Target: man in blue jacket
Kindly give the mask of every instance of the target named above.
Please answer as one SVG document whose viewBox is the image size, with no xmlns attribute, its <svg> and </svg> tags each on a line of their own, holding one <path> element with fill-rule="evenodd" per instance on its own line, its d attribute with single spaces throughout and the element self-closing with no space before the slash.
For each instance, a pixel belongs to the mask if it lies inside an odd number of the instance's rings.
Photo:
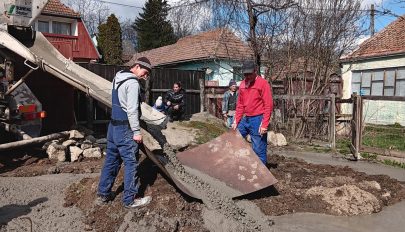
<svg viewBox="0 0 405 232">
<path fill-rule="evenodd" d="M 150 196 L 141 197 L 138 195 L 139 181 L 139 176 L 137 175 L 139 150 L 139 146 L 142 141 L 142 137 L 140 129 L 140 122 L 141 110 L 140 112 L 141 96 L 139 81 L 147 79 L 151 71 L 152 66 L 149 60 L 145 57 L 140 57 L 130 69 L 121 71 L 117 73 L 113 81 L 112 92 L 112 107 L 111 120 L 108 128 L 107 143 L 107 152 L 101 174 L 98 189 L 98 197 L 96 202 L 98 205 L 107 203 L 114 199 L 111 190 L 120 168 L 122 161 L 124 164 L 124 188 L 122 201 L 126 208 L 134 208 L 143 206 L 149 204 L 151 200 Z"/>
</svg>

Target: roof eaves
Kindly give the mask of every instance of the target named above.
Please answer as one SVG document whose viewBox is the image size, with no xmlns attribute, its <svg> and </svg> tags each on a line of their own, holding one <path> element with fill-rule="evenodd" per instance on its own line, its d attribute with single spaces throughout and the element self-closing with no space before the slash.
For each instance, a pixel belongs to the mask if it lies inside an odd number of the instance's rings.
<svg viewBox="0 0 405 232">
<path fill-rule="evenodd" d="M 153 65 L 157 67 L 162 66 L 178 64 L 183 63 L 196 61 L 200 61 L 214 59 L 216 58 L 208 57 L 202 57 L 200 58 L 195 58 L 182 60 L 172 61 L 173 62 L 160 63 L 155 65 Z"/>
<path fill-rule="evenodd" d="M 392 57 L 401 56 L 405 55 L 405 51 L 398 51 L 400 52 L 388 53 L 375 55 L 363 56 L 352 57 L 344 58 L 340 60 L 342 64 L 355 62 L 357 61 L 370 60 L 382 58 L 388 58 Z"/>
<path fill-rule="evenodd" d="M 50 16 L 54 16 L 66 18 L 76 19 L 80 19 L 82 17 L 78 16 L 68 15 L 64 14 L 52 13 L 41 13 L 41 15 Z"/>
<path fill-rule="evenodd" d="M 181 60 L 170 62 L 162 63 L 154 65 L 156 67 L 170 65 L 178 64 L 182 63 L 198 61 L 214 60 L 217 59 L 223 59 L 235 61 L 243 61 L 247 59 L 236 59 L 228 57 L 216 56 L 211 56 L 213 55 L 205 57 L 189 59 Z"/>
</svg>

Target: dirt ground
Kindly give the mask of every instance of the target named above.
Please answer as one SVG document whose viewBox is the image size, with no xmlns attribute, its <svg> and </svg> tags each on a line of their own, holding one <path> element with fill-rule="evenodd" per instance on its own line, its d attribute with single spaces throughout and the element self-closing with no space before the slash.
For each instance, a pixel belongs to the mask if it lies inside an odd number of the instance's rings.
<svg viewBox="0 0 405 232">
<path fill-rule="evenodd" d="M 102 161 L 98 159 L 87 159 L 82 162 L 77 162 L 73 163 L 67 162 L 58 163 L 47 158 L 47 154 L 39 147 L 30 147 L 32 148 L 20 149 L 4 152 L 0 152 L 0 177 L 27 177 L 38 176 L 48 174 L 70 173 L 74 174 L 91 173 L 100 172 L 102 164 Z"/>
<path fill-rule="evenodd" d="M 304 212 L 323 213 L 333 215 L 362 215 L 380 212 L 386 206 L 394 204 L 405 198 L 405 184 L 384 175 L 368 175 L 364 173 L 354 171 L 347 167 L 310 164 L 298 159 L 274 155 L 269 156 L 270 170 L 279 181 L 275 186 L 240 198 L 240 202 L 247 200 L 255 203 L 264 214 L 271 216 L 290 214 L 297 212 Z M 134 211 L 127 211 L 121 206 L 122 184 L 122 172 L 119 176 L 114 187 L 116 198 L 111 204 L 97 207 L 94 203 L 98 181 L 98 177 L 88 177 L 75 182 L 64 190 L 65 199 L 59 199 L 66 209 L 80 209 L 83 214 L 82 220 L 87 231 L 208 231 L 210 221 L 202 220 L 207 209 L 201 201 L 193 199 L 177 190 L 173 185 L 158 172 L 158 168 L 148 159 L 143 159 L 140 166 L 141 182 L 141 192 L 154 198 L 152 203 L 147 207 Z M 68 173 L 73 176 L 79 173 L 99 173 L 103 160 L 85 160 L 79 163 L 66 163 L 62 165 L 49 161 L 40 149 L 30 149 L 26 151 L 16 151 L 6 156 L 0 154 L 0 177 L 26 177 L 47 174 Z"/>
</svg>

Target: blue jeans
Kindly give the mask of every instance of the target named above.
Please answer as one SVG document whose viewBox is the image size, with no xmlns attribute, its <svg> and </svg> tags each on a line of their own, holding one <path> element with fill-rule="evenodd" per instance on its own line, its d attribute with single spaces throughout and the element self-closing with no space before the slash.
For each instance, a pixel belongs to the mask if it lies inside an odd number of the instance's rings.
<svg viewBox="0 0 405 232">
<path fill-rule="evenodd" d="M 124 189 L 122 201 L 123 201 L 124 205 L 128 205 L 133 202 L 135 196 L 138 192 L 139 186 L 139 179 L 137 175 L 139 147 L 137 143 L 133 139 L 133 133 L 128 125 L 122 125 L 114 126 L 110 123 L 108 128 L 107 141 L 107 153 L 105 159 L 103 168 L 101 172 L 100 181 L 98 188 L 98 195 L 103 196 L 107 196 L 111 194 L 111 190 L 114 184 L 114 182 L 118 174 L 122 161 L 124 164 Z"/>
<path fill-rule="evenodd" d="M 262 121 L 263 115 L 259 115 L 255 116 L 247 116 L 243 117 L 238 125 L 238 129 L 243 137 L 245 138 L 249 134 L 251 138 L 252 143 L 252 147 L 254 151 L 262 162 L 266 165 L 267 163 L 267 133 L 266 133 L 262 135 L 259 134 L 259 129 Z"/>
</svg>

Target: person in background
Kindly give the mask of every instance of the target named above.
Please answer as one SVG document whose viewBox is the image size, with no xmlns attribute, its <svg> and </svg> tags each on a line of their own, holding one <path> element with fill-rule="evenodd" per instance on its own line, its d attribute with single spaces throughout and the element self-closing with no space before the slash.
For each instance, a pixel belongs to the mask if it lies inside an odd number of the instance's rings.
<svg viewBox="0 0 405 232">
<path fill-rule="evenodd" d="M 255 64 L 252 62 L 243 62 L 242 69 L 244 75 L 244 79 L 239 86 L 239 93 L 237 103 L 234 124 L 233 122 L 232 127 L 235 131 L 237 127 L 239 131 L 244 138 L 249 134 L 252 142 L 252 147 L 254 151 L 265 165 L 267 164 L 267 131 L 273 107 L 272 95 L 269 83 L 259 75 L 257 74 Z"/>
<path fill-rule="evenodd" d="M 224 119 L 225 119 L 226 125 L 230 129 L 234 120 L 234 116 L 236 111 L 236 106 L 238 94 L 237 88 L 236 81 L 232 80 L 229 83 L 229 89 L 228 91 L 224 93 L 224 95 L 222 103 L 222 111 Z"/>
<path fill-rule="evenodd" d="M 166 104 L 167 108 L 167 113 L 169 117 L 169 121 L 172 122 L 175 120 L 182 120 L 184 119 L 185 109 L 184 110 L 185 104 L 185 91 L 182 87 L 180 82 L 177 82 L 173 84 L 173 89 L 168 91 L 166 94 L 165 99 Z"/>
<path fill-rule="evenodd" d="M 5 68 L 4 70 L 1 66 L 0 68 L 0 93 L 5 94 L 7 92 L 8 84 L 8 83 L 6 79 Z"/>
<path fill-rule="evenodd" d="M 137 172 L 139 163 L 139 147 L 142 142 L 142 137 L 140 125 L 141 110 L 140 112 L 141 97 L 140 80 L 147 80 L 152 68 L 150 61 L 145 57 L 139 57 L 130 69 L 118 72 L 114 78 L 112 85 L 112 106 L 111 119 L 108 127 L 107 138 L 107 152 L 102 170 L 98 187 L 96 204 L 101 205 L 105 204 L 113 200 L 113 195 L 111 191 L 123 161 L 124 165 L 124 188 L 122 200 L 125 208 L 137 208 L 149 204 L 152 198 L 149 196 L 141 197 L 138 192 L 139 186 L 139 177 Z"/>
<path fill-rule="evenodd" d="M 160 112 L 165 113 L 166 113 L 166 107 L 164 103 L 163 102 L 162 96 L 159 96 L 156 100 L 154 105 L 153 108 Z"/>
</svg>

